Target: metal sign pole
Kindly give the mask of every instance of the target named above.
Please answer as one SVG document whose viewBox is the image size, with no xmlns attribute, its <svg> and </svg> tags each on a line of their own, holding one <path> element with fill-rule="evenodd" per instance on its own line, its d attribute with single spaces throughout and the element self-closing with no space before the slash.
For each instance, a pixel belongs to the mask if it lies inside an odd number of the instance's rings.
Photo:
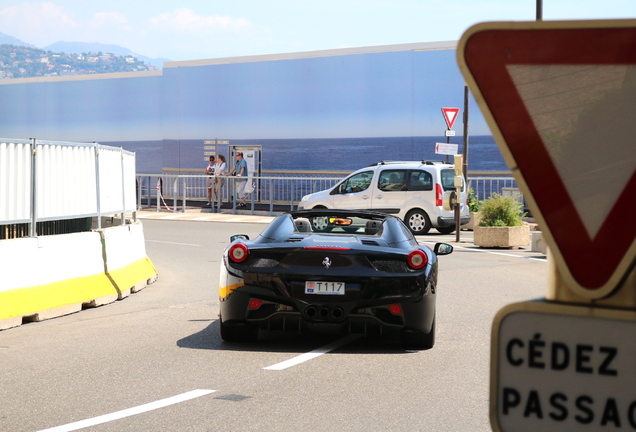
<svg viewBox="0 0 636 432">
<path fill-rule="evenodd" d="M 38 190 L 37 183 L 37 172 L 38 168 L 37 163 L 37 141 L 35 138 L 31 138 L 31 197 L 30 195 L 31 202 L 30 227 L 29 225 L 30 234 L 29 232 L 30 237 L 37 237 L 37 201 Z"/>
<path fill-rule="evenodd" d="M 468 156 L 469 134 L 468 128 L 469 116 L 469 103 L 470 97 L 469 88 L 466 82 L 464 85 L 464 106 L 463 129 L 463 174 L 465 179 L 468 178 L 467 174 Z"/>
</svg>

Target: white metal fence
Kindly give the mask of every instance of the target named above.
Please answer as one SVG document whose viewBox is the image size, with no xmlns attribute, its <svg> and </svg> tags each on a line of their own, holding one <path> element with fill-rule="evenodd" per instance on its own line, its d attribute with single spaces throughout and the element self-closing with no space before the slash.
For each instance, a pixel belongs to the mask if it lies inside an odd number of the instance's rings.
<svg viewBox="0 0 636 432">
<path fill-rule="evenodd" d="M 0 139 L 0 225 L 29 224 L 29 235 L 36 236 L 36 224 L 47 221 L 57 221 L 97 216 L 100 225 L 102 216 L 122 214 L 122 223 L 125 222 L 125 213 L 136 212 L 135 167 L 135 154 L 121 149 L 90 143 L 53 142 L 33 139 L 27 140 L 16 140 Z"/>
<path fill-rule="evenodd" d="M 302 197 L 308 194 L 331 188 L 348 174 L 326 176 L 314 173 L 301 174 L 272 173 L 268 176 L 250 177 L 248 181 L 254 184 L 254 190 L 246 200 L 250 203 L 258 204 L 273 213 L 274 206 L 283 206 L 291 210 L 296 208 Z M 154 208 L 158 210 L 162 207 L 170 209 L 175 212 L 185 209 L 188 202 L 207 201 L 207 175 L 152 174 L 138 174 L 137 178 L 138 192 L 138 207 Z M 469 188 L 473 189 L 479 201 L 485 199 L 494 193 L 506 195 L 512 194 L 523 203 L 523 199 L 512 176 L 508 173 L 495 174 L 490 172 L 485 175 L 480 173 L 468 175 Z M 234 183 L 238 177 L 225 177 L 223 186 L 218 191 L 223 202 L 232 201 Z"/>
</svg>

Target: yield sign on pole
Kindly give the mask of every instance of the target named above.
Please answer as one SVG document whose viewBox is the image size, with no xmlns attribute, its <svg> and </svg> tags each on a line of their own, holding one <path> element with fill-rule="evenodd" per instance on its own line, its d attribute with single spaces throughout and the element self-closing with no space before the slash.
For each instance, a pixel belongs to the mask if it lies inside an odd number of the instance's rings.
<svg viewBox="0 0 636 432">
<path fill-rule="evenodd" d="M 457 117 L 460 110 L 459 108 L 454 108 L 442 107 L 441 109 L 446 123 L 449 130 L 453 128 L 454 123 Z"/>
<path fill-rule="evenodd" d="M 457 53 L 460 66 L 486 118 L 505 159 L 516 178 L 554 254 L 556 265 L 576 293 L 588 298 L 600 298 L 612 292 L 632 267 L 636 253 L 636 136 L 636 20 L 609 21 L 535 22 L 523 23 L 487 23 L 474 26 L 465 33 L 460 42 Z"/>
</svg>

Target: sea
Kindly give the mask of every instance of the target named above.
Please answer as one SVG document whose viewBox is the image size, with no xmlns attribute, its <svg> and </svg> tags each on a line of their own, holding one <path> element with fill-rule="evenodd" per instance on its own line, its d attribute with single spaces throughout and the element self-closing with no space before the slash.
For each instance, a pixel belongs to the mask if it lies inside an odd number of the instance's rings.
<svg viewBox="0 0 636 432">
<path fill-rule="evenodd" d="M 329 138 L 299 139 L 229 139 L 230 146 L 251 147 L 260 146 L 261 166 L 263 170 L 352 171 L 384 160 L 447 160 L 445 155 L 435 153 L 436 143 L 446 143 L 446 138 L 437 136 L 420 136 L 414 137 Z M 207 165 L 203 140 L 174 140 L 170 141 L 126 143 L 123 147 L 137 153 L 137 173 L 153 174 L 162 172 L 163 168 L 182 169 L 203 169 Z M 509 171 L 500 151 L 491 135 L 478 135 L 469 137 L 467 162 L 469 171 Z M 463 138 L 459 136 L 450 138 L 450 144 L 458 144 L 458 155 L 463 153 Z M 218 154 L 228 155 L 228 145 L 218 145 Z M 448 160 L 452 162 L 452 155 Z"/>
</svg>

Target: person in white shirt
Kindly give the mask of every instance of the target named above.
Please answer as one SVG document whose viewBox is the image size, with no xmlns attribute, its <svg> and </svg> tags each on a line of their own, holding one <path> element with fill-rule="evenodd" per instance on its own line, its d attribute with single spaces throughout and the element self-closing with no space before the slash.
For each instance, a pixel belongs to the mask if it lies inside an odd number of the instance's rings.
<svg viewBox="0 0 636 432">
<path fill-rule="evenodd" d="M 217 160 L 214 171 L 214 189 L 215 201 L 220 202 L 221 198 L 221 191 L 225 181 L 224 177 L 226 173 L 227 168 L 225 158 L 223 155 L 218 155 Z"/>
<path fill-rule="evenodd" d="M 209 160 L 209 165 L 204 171 L 205 174 L 208 175 L 207 182 L 207 196 L 208 202 L 205 206 L 211 206 L 212 202 L 212 190 L 214 177 L 215 165 L 215 157 L 210 155 Z"/>
</svg>

